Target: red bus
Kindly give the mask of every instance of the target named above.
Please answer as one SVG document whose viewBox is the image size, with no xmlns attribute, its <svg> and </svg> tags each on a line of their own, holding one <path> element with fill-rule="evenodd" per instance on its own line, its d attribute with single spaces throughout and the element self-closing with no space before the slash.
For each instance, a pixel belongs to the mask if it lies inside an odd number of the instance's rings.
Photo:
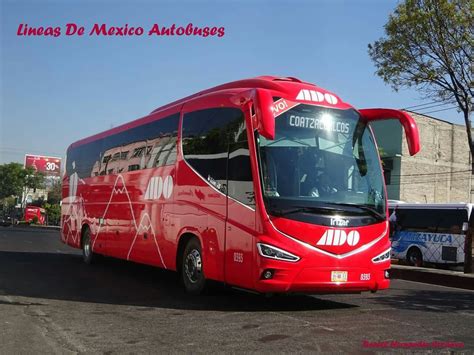
<svg viewBox="0 0 474 355">
<path fill-rule="evenodd" d="M 414 120 L 405 112 L 387 109 L 355 109 L 336 95 L 314 85 L 297 79 L 265 76 L 228 83 L 200 92 L 157 109 L 147 116 L 73 143 L 68 149 L 63 191 L 61 240 L 66 244 L 82 249 L 85 262 L 90 263 L 95 253 L 178 271 L 187 292 L 197 294 L 204 288 L 207 280 L 216 280 L 234 286 L 264 293 L 297 292 L 319 293 L 375 291 L 389 287 L 390 250 L 386 193 L 378 150 L 369 123 L 376 120 L 398 119 L 405 129 L 410 155 L 419 151 L 418 131 Z"/>
<path fill-rule="evenodd" d="M 46 220 L 45 215 L 46 217 L 46 212 L 43 208 L 35 206 L 27 206 L 25 209 L 24 218 L 25 222 L 29 222 L 31 223 L 35 221 L 36 218 L 36 224 L 44 225 Z"/>
</svg>

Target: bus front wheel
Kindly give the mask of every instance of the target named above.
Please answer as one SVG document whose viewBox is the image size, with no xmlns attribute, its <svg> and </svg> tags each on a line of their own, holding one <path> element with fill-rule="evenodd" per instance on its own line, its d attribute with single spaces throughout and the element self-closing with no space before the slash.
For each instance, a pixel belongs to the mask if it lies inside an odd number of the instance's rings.
<svg viewBox="0 0 474 355">
<path fill-rule="evenodd" d="M 188 242 L 185 247 L 181 264 L 181 274 L 183 285 L 187 293 L 198 295 L 205 289 L 206 281 L 204 274 L 202 255 L 202 251 L 200 243 L 196 238 L 191 238 Z"/>
<path fill-rule="evenodd" d="M 82 251 L 83 259 L 86 264 L 92 264 L 94 259 L 94 255 L 92 251 L 92 245 L 90 233 L 90 228 L 86 227 L 83 232 L 82 241 Z"/>
<path fill-rule="evenodd" d="M 408 264 L 412 266 L 422 267 L 423 263 L 423 257 L 421 252 L 418 248 L 414 247 L 413 247 L 408 250 L 406 259 Z"/>
</svg>

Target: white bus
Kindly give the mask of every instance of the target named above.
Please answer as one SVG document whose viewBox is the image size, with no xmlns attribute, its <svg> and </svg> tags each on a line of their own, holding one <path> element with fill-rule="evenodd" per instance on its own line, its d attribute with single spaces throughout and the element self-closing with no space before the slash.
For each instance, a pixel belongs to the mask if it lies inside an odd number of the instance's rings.
<svg viewBox="0 0 474 355">
<path fill-rule="evenodd" d="M 466 235 L 473 204 L 424 204 L 396 203 L 389 205 L 391 228 L 391 237 L 392 243 L 391 256 L 396 259 L 405 260 L 409 265 L 422 266 L 424 262 L 440 264 L 464 264 Z"/>
</svg>

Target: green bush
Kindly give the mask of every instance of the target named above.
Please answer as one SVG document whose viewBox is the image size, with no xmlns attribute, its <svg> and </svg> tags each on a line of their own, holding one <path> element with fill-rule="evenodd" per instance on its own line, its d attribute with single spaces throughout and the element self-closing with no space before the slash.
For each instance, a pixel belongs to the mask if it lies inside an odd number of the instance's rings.
<svg viewBox="0 0 474 355">
<path fill-rule="evenodd" d="M 61 208 L 59 204 L 52 204 L 46 203 L 44 207 L 45 208 L 48 219 L 48 224 L 51 225 L 59 225 L 60 222 Z"/>
</svg>

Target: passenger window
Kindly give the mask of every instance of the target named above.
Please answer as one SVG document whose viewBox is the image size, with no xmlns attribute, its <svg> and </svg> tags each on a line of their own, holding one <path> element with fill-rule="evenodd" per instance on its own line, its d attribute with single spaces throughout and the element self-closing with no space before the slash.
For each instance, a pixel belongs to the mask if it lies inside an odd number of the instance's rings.
<svg viewBox="0 0 474 355">
<path fill-rule="evenodd" d="M 215 108 L 191 112 L 184 115 L 183 124 L 182 144 L 184 157 L 188 164 L 213 186 L 220 191 L 249 206 L 254 206 L 254 196 L 250 164 L 250 160 L 244 116 L 241 110 L 233 108 Z"/>
<path fill-rule="evenodd" d="M 237 131 L 234 131 L 230 138 L 228 162 L 228 195 L 250 207 L 255 208 L 255 200 L 251 170 L 250 156 L 246 130 L 244 121 L 243 126 L 239 127 Z"/>
<path fill-rule="evenodd" d="M 179 113 L 108 136 L 102 139 L 71 149 L 68 153 L 71 159 L 67 161 L 67 170 L 69 175 L 76 171 L 81 178 L 101 175 L 114 174 L 126 171 L 133 171 L 142 169 L 174 164 L 176 160 L 176 147 L 179 117 Z"/>
</svg>

